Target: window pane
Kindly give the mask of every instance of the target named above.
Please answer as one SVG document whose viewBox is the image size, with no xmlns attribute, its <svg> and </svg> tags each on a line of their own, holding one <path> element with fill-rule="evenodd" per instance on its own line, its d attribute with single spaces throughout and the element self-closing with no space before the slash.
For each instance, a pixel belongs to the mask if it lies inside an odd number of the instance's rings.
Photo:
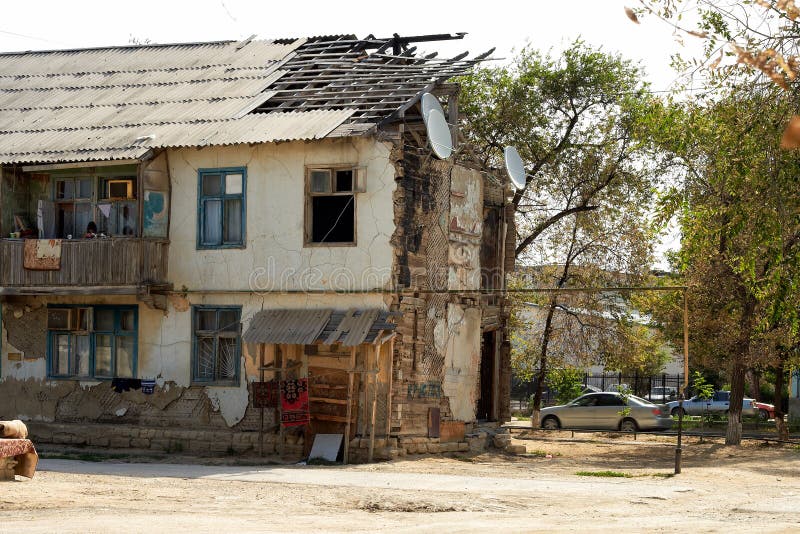
<svg viewBox="0 0 800 534">
<path fill-rule="evenodd" d="M 197 359 L 196 378 L 202 380 L 214 380 L 214 338 L 198 338 L 197 343 Z"/>
<path fill-rule="evenodd" d="M 239 330 L 239 310 L 229 310 L 223 309 L 219 311 L 219 330 L 223 331 L 236 332 Z"/>
<path fill-rule="evenodd" d="M 89 343 L 89 335 L 76 335 L 72 337 L 72 353 L 73 357 L 72 370 L 70 374 L 81 377 L 89 376 L 90 343 Z"/>
<path fill-rule="evenodd" d="M 336 192 L 353 191 L 353 170 L 340 170 L 336 172 Z"/>
<path fill-rule="evenodd" d="M 77 203 L 74 205 L 75 217 L 75 228 L 73 232 L 73 237 L 77 238 L 82 237 L 86 234 L 88 224 L 92 219 L 92 208 L 90 203 Z"/>
<path fill-rule="evenodd" d="M 134 340 L 133 336 L 116 336 L 116 376 L 124 378 L 133 378 L 133 366 Z"/>
<path fill-rule="evenodd" d="M 70 199 L 74 198 L 74 182 L 70 180 L 66 180 L 64 181 L 58 181 L 56 184 L 56 199 Z"/>
<path fill-rule="evenodd" d="M 236 371 L 239 363 L 238 361 L 236 348 L 237 346 L 237 340 L 233 338 L 219 338 L 218 355 L 218 378 L 222 380 L 231 380 L 236 378 Z"/>
<path fill-rule="evenodd" d="M 132 236 L 136 234 L 137 222 L 137 204 L 134 202 L 119 202 L 117 205 L 117 233 L 126 236 Z"/>
<path fill-rule="evenodd" d="M 60 335 L 55 335 L 53 342 L 53 360 L 52 365 L 53 373 L 57 375 L 69 375 L 69 334 L 62 334 Z"/>
<path fill-rule="evenodd" d="M 331 192 L 330 187 L 330 171 L 324 170 L 314 170 L 310 172 L 311 184 L 311 192 L 316 193 L 320 193 Z"/>
<path fill-rule="evenodd" d="M 95 376 L 110 377 L 112 376 L 112 336 L 104 334 L 95 334 Z"/>
<path fill-rule="evenodd" d="M 135 327 L 135 310 L 120 310 L 120 330 L 125 331 L 134 331 Z"/>
<path fill-rule="evenodd" d="M 92 197 L 92 179 L 81 179 L 76 182 L 76 198 L 89 199 Z"/>
<path fill-rule="evenodd" d="M 202 244 L 207 245 L 218 245 L 222 243 L 222 204 L 220 200 L 204 200 L 204 206 Z"/>
<path fill-rule="evenodd" d="M 225 206 L 224 243 L 242 243 L 242 228 L 241 213 L 242 203 L 241 199 L 225 199 Z"/>
<path fill-rule="evenodd" d="M 221 179 L 221 175 L 217 174 L 204 174 L 202 177 L 202 196 L 217 196 L 222 194 Z"/>
<path fill-rule="evenodd" d="M 225 178 L 225 195 L 234 195 L 241 194 L 243 189 L 243 174 L 228 174 Z"/>
<path fill-rule="evenodd" d="M 217 315 L 216 310 L 206 310 L 198 309 L 196 312 L 196 330 L 201 331 L 217 331 Z"/>
<path fill-rule="evenodd" d="M 343 242 L 350 243 L 355 241 L 355 195 L 339 195 L 337 196 L 317 196 L 312 198 L 312 241 L 316 243 L 330 243 Z"/>
<path fill-rule="evenodd" d="M 95 309 L 94 316 L 94 331 L 101 331 L 112 332 L 114 329 L 114 309 Z"/>
</svg>

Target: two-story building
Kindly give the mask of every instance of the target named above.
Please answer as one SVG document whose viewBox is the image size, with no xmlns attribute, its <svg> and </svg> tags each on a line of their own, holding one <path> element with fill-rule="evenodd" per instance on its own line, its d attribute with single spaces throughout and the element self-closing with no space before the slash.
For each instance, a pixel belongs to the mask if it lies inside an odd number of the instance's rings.
<svg viewBox="0 0 800 534">
<path fill-rule="evenodd" d="M 335 36 L 306 39 L 153 45 L 0 54 L 0 297 L 2 301 L 2 357 L 0 361 L 0 418 L 23 418 L 39 442 L 207 453 L 246 452 L 303 456 L 318 433 L 342 434 L 351 458 L 412 452 L 464 449 L 477 420 L 505 420 L 509 404 L 509 356 L 503 295 L 506 265 L 513 265 L 513 219 L 505 179 L 471 160 L 458 137 L 458 85 L 451 82 L 484 58 L 414 56 L 413 39 Z M 427 91 L 440 98 L 452 131 L 455 155 L 439 160 L 430 149 L 419 101 Z"/>
</svg>

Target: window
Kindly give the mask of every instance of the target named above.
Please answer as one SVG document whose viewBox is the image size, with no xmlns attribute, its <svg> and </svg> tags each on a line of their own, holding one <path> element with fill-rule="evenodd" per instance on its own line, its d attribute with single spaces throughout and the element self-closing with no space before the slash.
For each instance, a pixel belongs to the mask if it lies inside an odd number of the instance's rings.
<svg viewBox="0 0 800 534">
<path fill-rule="evenodd" d="M 243 248 L 245 244 L 245 215 L 246 169 L 242 168 L 214 169 L 201 169 L 199 173 L 198 194 L 199 203 L 198 210 L 198 229 L 197 248 Z"/>
<path fill-rule="evenodd" d="M 239 386 L 240 351 L 240 329 L 241 307 L 218 307 L 194 306 L 192 310 L 193 316 L 193 347 L 192 382 L 210 385 L 224 385 Z"/>
<path fill-rule="evenodd" d="M 63 177 L 55 177 L 54 182 L 55 226 L 56 238 L 80 238 L 85 235 L 89 222 L 95 222 L 98 232 L 110 236 L 135 236 L 137 232 L 137 221 L 138 207 L 136 198 L 136 177 L 132 175 L 97 175 L 91 169 L 88 175 Z"/>
<path fill-rule="evenodd" d="M 356 245 L 356 193 L 364 191 L 364 169 L 351 167 L 344 168 L 307 168 L 306 235 L 306 244 L 337 244 Z"/>
<path fill-rule="evenodd" d="M 136 376 L 138 325 L 138 311 L 136 307 L 94 306 L 96 307 L 54 307 L 48 309 L 48 376 L 55 378 L 96 379 L 131 378 Z"/>
</svg>

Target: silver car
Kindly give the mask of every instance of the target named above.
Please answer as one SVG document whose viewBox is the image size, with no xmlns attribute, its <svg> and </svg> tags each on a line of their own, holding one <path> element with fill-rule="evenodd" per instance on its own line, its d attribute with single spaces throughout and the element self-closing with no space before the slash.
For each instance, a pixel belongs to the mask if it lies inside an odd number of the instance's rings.
<svg viewBox="0 0 800 534">
<path fill-rule="evenodd" d="M 544 408 L 540 413 L 540 425 L 543 429 L 580 428 L 603 430 L 618 430 L 632 432 L 639 430 L 666 430 L 672 427 L 673 421 L 668 411 L 644 399 L 631 395 L 624 396 L 618 393 L 605 392 L 603 393 L 591 393 L 581 396 L 565 405 Z"/>
</svg>

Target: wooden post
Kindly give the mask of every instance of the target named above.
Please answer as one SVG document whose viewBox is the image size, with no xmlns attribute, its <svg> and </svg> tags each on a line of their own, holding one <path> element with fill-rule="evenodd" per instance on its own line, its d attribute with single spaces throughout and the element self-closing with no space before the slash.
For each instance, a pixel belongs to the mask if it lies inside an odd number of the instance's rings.
<svg viewBox="0 0 800 534">
<path fill-rule="evenodd" d="M 346 418 L 344 442 L 343 464 L 347 464 L 349 459 L 350 432 L 352 415 L 352 398 L 355 368 L 356 366 L 356 355 L 357 347 L 352 347 L 351 352 L 350 367 L 348 371 L 348 379 L 347 402 Z"/>
<path fill-rule="evenodd" d="M 392 336 L 389 342 L 389 356 L 388 360 L 389 368 L 387 390 L 386 413 L 386 438 L 389 438 L 391 431 L 392 405 L 393 374 L 394 366 L 394 336 Z"/>
<path fill-rule="evenodd" d="M 284 374 L 286 359 L 280 345 L 275 345 L 275 352 L 276 368 L 278 365 L 278 359 L 280 359 L 280 369 L 276 371 L 277 381 L 278 379 L 279 395 L 276 409 L 278 416 L 279 431 L 277 452 L 280 457 L 284 456 L 285 448 L 285 438 L 284 427 L 282 423 L 282 406 L 280 392 L 280 382 L 285 379 L 285 372 Z"/>
<path fill-rule="evenodd" d="M 372 463 L 374 454 L 375 432 L 376 413 L 377 403 L 377 378 L 379 355 L 382 345 L 381 345 L 370 347 L 367 354 L 372 353 L 374 363 L 369 366 L 369 371 L 368 378 L 371 378 L 370 382 L 372 383 L 372 399 L 369 429 L 369 439 L 368 462 Z"/>
<path fill-rule="evenodd" d="M 259 441 L 260 445 L 259 450 L 259 454 L 263 459 L 264 453 L 264 423 L 265 409 L 262 402 L 260 409 L 260 422 Z M 260 381 L 263 385 L 264 381 L 265 353 L 266 348 L 264 344 L 259 344 L 259 369 Z"/>
</svg>

